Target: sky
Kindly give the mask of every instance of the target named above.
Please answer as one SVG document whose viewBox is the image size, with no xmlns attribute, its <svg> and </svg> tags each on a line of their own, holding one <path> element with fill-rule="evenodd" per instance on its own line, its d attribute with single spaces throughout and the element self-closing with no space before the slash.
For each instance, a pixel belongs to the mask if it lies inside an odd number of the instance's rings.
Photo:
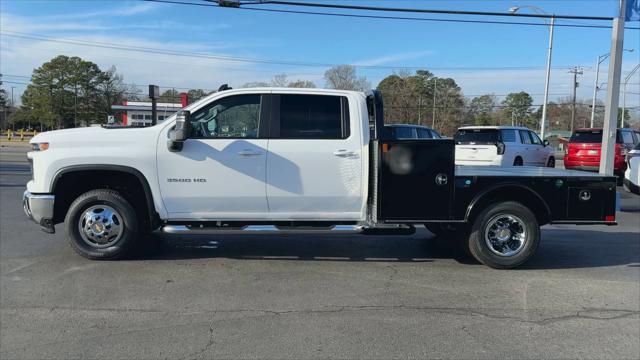
<svg viewBox="0 0 640 360">
<path fill-rule="evenodd" d="M 355 18 L 296 14 L 148 2 L 107 0 L 75 1 L 0 0 L 0 70 L 5 90 L 13 91 L 17 104 L 34 68 L 58 55 L 78 56 L 96 63 L 104 70 L 113 65 L 124 77 L 125 82 L 138 84 L 146 93 L 146 84 L 153 84 L 181 91 L 188 88 L 217 89 L 223 82 L 236 87 L 248 82 L 270 80 L 274 75 L 285 73 L 290 80 L 310 80 L 324 88 L 323 73 L 332 64 L 356 64 L 358 74 L 367 77 L 374 87 L 384 77 L 403 68 L 431 70 L 438 77 L 453 77 L 468 97 L 492 93 L 500 99 L 510 92 L 527 91 L 534 97 L 534 104 L 542 104 L 548 40 L 548 26 L 533 26 Z M 597 56 L 610 52 L 611 29 L 555 26 L 550 90 L 550 100 L 570 96 L 572 91 L 572 75 L 568 72 L 570 67 L 581 66 L 584 74 L 578 76 L 578 98 L 589 102 L 593 95 Z M 321 2 L 433 9 L 505 12 L 512 6 L 531 6 L 520 9 L 524 14 L 539 11 L 561 15 L 615 16 L 618 2 L 614 0 L 504 0 L 498 1 L 462 0 L 437 1 L 347 0 L 315 0 Z M 623 78 L 640 60 L 640 30 L 626 29 L 624 48 L 634 49 L 623 56 Z M 375 15 L 405 16 L 438 19 L 517 21 L 545 24 L 543 19 L 533 18 L 474 17 L 457 15 L 423 14 L 369 13 Z M 640 70 L 628 81 L 626 107 L 640 106 Z M 557 20 L 556 24 L 612 25 L 609 21 Z M 603 61 L 600 70 L 600 83 L 606 82 L 608 61 Z M 314 10 L 270 5 L 257 5 L 263 9 Z M 261 59 L 287 63 L 239 61 Z M 626 22 L 627 27 L 640 27 L 639 23 Z M 353 11 L 321 10 L 349 14 Z M 600 91 L 597 98 L 603 99 L 606 92 Z M 203 3 L 199 0 L 177 0 Z"/>
</svg>

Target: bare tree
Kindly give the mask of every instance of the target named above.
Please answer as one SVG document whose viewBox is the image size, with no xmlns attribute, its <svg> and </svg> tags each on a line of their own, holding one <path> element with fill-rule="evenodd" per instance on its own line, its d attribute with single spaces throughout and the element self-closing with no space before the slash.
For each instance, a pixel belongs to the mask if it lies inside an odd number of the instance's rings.
<svg viewBox="0 0 640 360">
<path fill-rule="evenodd" d="M 253 82 L 249 82 L 244 84 L 239 87 L 243 88 L 262 87 L 268 87 L 272 86 L 268 83 L 266 82 L 257 81 Z"/>
<path fill-rule="evenodd" d="M 314 82 L 308 80 L 304 80 L 298 79 L 298 80 L 288 83 L 287 87 L 296 88 L 316 88 L 316 86 Z"/>
<path fill-rule="evenodd" d="M 283 73 L 274 76 L 271 81 L 271 85 L 274 87 L 287 87 L 288 83 L 287 76 L 285 73 Z"/>
<path fill-rule="evenodd" d="M 370 89 L 371 86 L 369 81 L 364 77 L 358 77 L 356 73 L 356 68 L 351 65 L 338 65 L 327 70 L 324 75 L 324 78 L 329 88 L 347 90 L 364 91 Z"/>
</svg>

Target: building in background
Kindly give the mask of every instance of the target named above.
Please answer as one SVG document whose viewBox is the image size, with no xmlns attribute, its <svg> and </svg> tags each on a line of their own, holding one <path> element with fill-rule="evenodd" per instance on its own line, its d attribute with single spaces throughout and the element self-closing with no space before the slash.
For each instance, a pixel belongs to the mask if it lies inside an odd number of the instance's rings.
<svg viewBox="0 0 640 360">
<path fill-rule="evenodd" d="M 144 101 L 125 101 L 121 104 L 113 104 L 111 109 L 121 116 L 121 123 L 125 126 L 150 126 L 152 123 L 151 119 L 152 113 L 152 103 Z M 160 123 L 188 104 L 187 93 L 181 93 L 181 103 L 157 103 L 157 107 L 158 123 Z"/>
</svg>

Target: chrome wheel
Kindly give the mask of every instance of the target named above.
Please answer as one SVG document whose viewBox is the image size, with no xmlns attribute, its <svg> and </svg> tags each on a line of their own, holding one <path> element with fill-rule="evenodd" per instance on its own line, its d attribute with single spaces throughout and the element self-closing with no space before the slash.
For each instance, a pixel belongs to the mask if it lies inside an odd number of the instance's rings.
<svg viewBox="0 0 640 360">
<path fill-rule="evenodd" d="M 92 247 L 103 248 L 110 247 L 119 241 L 122 236 L 123 228 L 122 216 L 116 210 L 109 206 L 105 205 L 94 205 L 85 210 L 78 222 L 78 226 L 80 234 L 83 240 Z"/>
<path fill-rule="evenodd" d="M 526 232 L 525 223 L 519 217 L 509 214 L 498 214 L 491 218 L 485 228 L 485 241 L 489 249 L 494 253 L 498 255 L 507 257 L 516 255 L 523 249 L 526 242 Z"/>
</svg>

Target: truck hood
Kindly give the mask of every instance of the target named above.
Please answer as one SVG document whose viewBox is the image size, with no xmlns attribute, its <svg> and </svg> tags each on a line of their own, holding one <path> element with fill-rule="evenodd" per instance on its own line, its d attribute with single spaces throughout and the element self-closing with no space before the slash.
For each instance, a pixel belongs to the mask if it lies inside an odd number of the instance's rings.
<svg viewBox="0 0 640 360">
<path fill-rule="evenodd" d="M 51 148 L 74 147 L 103 145 L 108 144 L 109 146 L 130 144 L 138 139 L 147 139 L 160 132 L 162 126 L 154 126 L 143 128 L 116 128 L 90 127 L 66 129 L 49 131 L 38 134 L 31 139 L 29 143 L 36 143 L 45 142 L 49 143 Z"/>
</svg>

